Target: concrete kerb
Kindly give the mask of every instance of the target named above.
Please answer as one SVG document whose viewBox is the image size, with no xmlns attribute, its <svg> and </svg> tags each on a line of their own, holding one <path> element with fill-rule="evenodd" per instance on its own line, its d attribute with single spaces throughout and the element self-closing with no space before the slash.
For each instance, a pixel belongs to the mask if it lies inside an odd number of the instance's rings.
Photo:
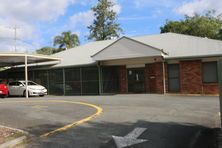
<svg viewBox="0 0 222 148">
<path fill-rule="evenodd" d="M 21 144 L 27 140 L 28 138 L 29 133 L 23 130 L 14 128 L 1 125 L 0 126 L 0 127 L 5 128 L 19 132 L 24 134 L 24 136 L 21 136 L 12 140 L 6 142 L 0 145 L 0 148 L 11 148 Z"/>
</svg>

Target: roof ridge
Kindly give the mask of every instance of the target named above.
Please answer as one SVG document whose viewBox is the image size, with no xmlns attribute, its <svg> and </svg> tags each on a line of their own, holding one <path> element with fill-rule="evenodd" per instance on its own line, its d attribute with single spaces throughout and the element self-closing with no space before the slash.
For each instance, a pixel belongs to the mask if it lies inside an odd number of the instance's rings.
<svg viewBox="0 0 222 148">
<path fill-rule="evenodd" d="M 215 41 L 222 42 L 222 40 L 209 38 L 207 37 L 193 36 L 195 35 L 184 34 L 180 33 L 182 34 L 179 33 L 169 32 L 165 33 L 162 33 L 159 35 L 164 34 L 172 34 L 184 36 L 195 38 L 201 39 L 205 39 Z"/>
<path fill-rule="evenodd" d="M 209 38 L 205 37 L 196 36 L 187 34 L 177 33 L 171 32 L 167 32 L 165 33 L 156 34 L 142 35 L 138 35 L 130 37 L 131 38 L 135 39 L 139 38 L 148 37 L 149 35 L 149 37 L 153 36 L 157 36 L 170 34 L 183 36 L 195 38 L 201 39 L 205 39 L 218 42 L 222 42 L 222 40 Z"/>
</svg>

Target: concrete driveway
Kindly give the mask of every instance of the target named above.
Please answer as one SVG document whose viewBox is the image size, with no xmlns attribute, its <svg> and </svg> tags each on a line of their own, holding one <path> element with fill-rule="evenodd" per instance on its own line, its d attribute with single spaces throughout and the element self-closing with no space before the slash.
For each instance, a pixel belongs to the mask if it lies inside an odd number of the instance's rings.
<svg viewBox="0 0 222 148">
<path fill-rule="evenodd" d="M 28 103 L 22 101 L 28 101 L 23 98 L 8 98 L 0 101 L 0 124 L 26 130 L 32 134 L 32 140 L 26 147 L 65 147 L 92 148 L 103 147 L 101 148 L 117 147 L 111 136 L 125 136 L 134 129 L 140 127 L 147 129 L 137 137 L 140 139 L 145 139 L 149 141 L 138 144 L 132 146 L 138 148 L 142 147 L 147 148 L 200 148 L 215 147 L 215 130 L 219 125 L 219 102 L 218 97 L 213 97 L 199 96 L 193 97 L 189 96 L 149 95 L 141 94 L 143 95 L 125 95 L 103 96 L 76 96 L 72 97 L 56 96 L 49 96 L 42 98 L 30 98 Z M 71 104 L 63 102 L 54 102 L 51 100 L 60 100 L 78 102 L 85 102 L 99 106 L 103 109 L 103 113 L 95 118 L 87 122 L 66 130 L 62 132 L 58 132 L 45 138 L 38 137 L 45 133 L 52 131 L 75 121 L 78 121 L 95 113 L 96 109 L 91 107 L 78 104 Z M 6 103 L 9 101 L 13 103 Z M 21 101 L 20 103 L 16 102 Z"/>
</svg>

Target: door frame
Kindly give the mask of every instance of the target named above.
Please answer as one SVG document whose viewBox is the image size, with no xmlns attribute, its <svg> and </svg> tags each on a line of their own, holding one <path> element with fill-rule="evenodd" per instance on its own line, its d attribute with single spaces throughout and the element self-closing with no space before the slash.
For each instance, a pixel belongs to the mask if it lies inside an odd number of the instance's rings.
<svg viewBox="0 0 222 148">
<path fill-rule="evenodd" d="M 129 92 L 129 71 L 132 70 L 143 70 L 143 91 L 141 92 L 137 92 L 140 93 L 145 93 L 146 91 L 145 87 L 146 83 L 145 78 L 145 68 L 143 67 L 140 67 L 136 68 L 127 68 L 127 76 L 126 74 L 127 78 L 127 92 L 130 93 L 138 93 L 136 92 Z"/>
</svg>

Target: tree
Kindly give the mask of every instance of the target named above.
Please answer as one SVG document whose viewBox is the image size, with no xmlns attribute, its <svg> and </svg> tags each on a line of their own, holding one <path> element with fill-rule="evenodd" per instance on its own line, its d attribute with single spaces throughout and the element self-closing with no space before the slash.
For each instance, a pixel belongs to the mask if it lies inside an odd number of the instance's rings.
<svg viewBox="0 0 222 148">
<path fill-rule="evenodd" d="M 203 15 L 199 15 L 197 14 L 191 17 L 187 16 L 186 15 L 184 20 L 176 21 L 171 21 L 167 20 L 165 25 L 160 28 L 161 32 L 162 33 L 171 32 L 184 34 L 202 37 L 205 37 L 213 39 L 217 39 L 222 40 L 222 22 L 219 16 L 215 17 L 214 12 L 215 11 L 209 11 L 209 12 Z"/>
<path fill-rule="evenodd" d="M 117 16 L 116 12 L 114 12 L 112 8 L 113 8 L 114 4 L 109 0 L 98 0 L 98 4 L 90 9 L 94 12 L 94 16 L 95 18 L 92 25 L 88 26 L 89 31 L 90 29 L 90 34 L 88 37 L 89 40 L 95 40 L 97 41 L 102 40 L 106 40 L 111 39 L 115 37 L 119 37 L 122 30 L 120 27 L 121 26 L 117 23 L 116 22 Z"/>
<path fill-rule="evenodd" d="M 79 46 L 80 42 L 78 36 L 70 31 L 65 31 L 67 32 L 62 32 L 61 35 L 55 36 L 54 39 L 54 46 L 57 46 L 58 45 L 60 50 L 62 51 L 63 50 L 69 49 L 75 47 L 75 46 Z"/>
<path fill-rule="evenodd" d="M 56 50 L 55 48 L 49 47 L 43 47 L 41 48 L 37 50 L 36 49 L 36 53 L 45 55 L 49 55 L 53 54 Z"/>
</svg>

